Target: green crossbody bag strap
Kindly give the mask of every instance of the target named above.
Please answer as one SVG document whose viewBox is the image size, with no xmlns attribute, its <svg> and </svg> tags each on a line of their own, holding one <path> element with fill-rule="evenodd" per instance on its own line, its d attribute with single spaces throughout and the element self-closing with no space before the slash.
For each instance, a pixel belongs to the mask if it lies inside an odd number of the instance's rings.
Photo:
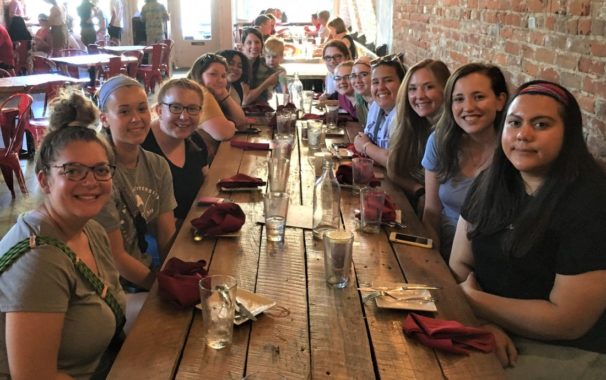
<svg viewBox="0 0 606 380">
<path fill-rule="evenodd" d="M 79 258 L 66 244 L 55 238 L 32 235 L 31 236 L 17 243 L 4 254 L 0 259 L 0 275 L 6 270 L 20 257 L 28 251 L 38 246 L 50 245 L 59 249 L 67 255 L 77 270 L 111 309 L 116 319 L 116 335 L 121 332 L 126 320 L 122 309 L 117 300 L 107 285 L 106 286 L 100 278 L 83 262 Z"/>
</svg>

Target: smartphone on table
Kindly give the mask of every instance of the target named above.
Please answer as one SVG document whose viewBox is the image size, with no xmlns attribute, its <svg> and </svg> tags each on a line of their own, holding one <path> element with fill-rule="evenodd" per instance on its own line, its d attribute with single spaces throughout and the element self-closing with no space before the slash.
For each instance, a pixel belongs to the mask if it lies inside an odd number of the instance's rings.
<svg viewBox="0 0 606 380">
<path fill-rule="evenodd" d="M 424 237 L 396 232 L 392 232 L 389 237 L 390 241 L 398 243 L 401 243 L 420 247 L 425 248 L 432 248 L 433 243 L 432 239 Z"/>
</svg>

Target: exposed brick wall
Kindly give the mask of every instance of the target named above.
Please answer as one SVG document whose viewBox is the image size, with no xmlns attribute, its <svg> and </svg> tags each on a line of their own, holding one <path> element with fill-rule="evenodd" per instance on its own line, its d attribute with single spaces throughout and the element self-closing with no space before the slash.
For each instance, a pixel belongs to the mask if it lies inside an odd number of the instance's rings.
<svg viewBox="0 0 606 380">
<path fill-rule="evenodd" d="M 590 150 L 604 162 L 606 159 L 606 0 L 394 0 L 394 29 L 393 52 L 404 52 L 407 66 L 426 58 L 442 59 L 452 69 L 471 61 L 482 61 L 496 63 L 504 70 L 513 88 L 528 80 L 540 78 L 559 82 L 570 90 L 577 98 L 583 110 L 585 132 Z"/>
</svg>

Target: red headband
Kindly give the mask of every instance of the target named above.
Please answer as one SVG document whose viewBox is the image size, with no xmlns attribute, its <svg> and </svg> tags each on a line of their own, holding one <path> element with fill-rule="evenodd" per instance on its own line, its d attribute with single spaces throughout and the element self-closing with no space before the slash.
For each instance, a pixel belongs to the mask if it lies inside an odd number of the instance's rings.
<svg viewBox="0 0 606 380">
<path fill-rule="evenodd" d="M 537 83 L 534 83 L 524 88 L 518 92 L 518 96 L 525 94 L 539 94 L 549 96 L 555 99 L 559 102 L 566 106 L 570 105 L 569 104 L 569 98 L 566 92 L 560 87 L 552 83 L 546 82 L 541 82 Z"/>
</svg>

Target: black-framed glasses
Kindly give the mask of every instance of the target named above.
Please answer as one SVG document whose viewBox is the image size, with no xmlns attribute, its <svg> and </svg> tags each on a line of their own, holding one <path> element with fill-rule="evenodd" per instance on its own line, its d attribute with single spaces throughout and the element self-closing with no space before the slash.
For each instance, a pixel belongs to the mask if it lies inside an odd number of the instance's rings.
<svg viewBox="0 0 606 380">
<path fill-rule="evenodd" d="M 350 79 L 350 75 L 344 75 L 342 76 L 334 76 L 334 80 L 335 82 L 339 82 L 343 80 L 348 81 Z"/>
<path fill-rule="evenodd" d="M 201 106 L 197 105 L 193 105 L 185 106 L 181 104 L 177 103 L 162 103 L 164 102 L 160 103 L 160 104 L 168 106 L 169 111 L 173 114 L 177 115 L 181 115 L 184 110 L 186 110 L 188 114 L 194 116 L 199 114 L 202 108 Z"/>
<path fill-rule="evenodd" d="M 68 180 L 75 181 L 80 181 L 85 179 L 89 172 L 92 172 L 94 177 L 98 181 L 108 181 L 113 177 L 116 168 L 114 165 L 106 164 L 102 164 L 91 166 L 84 165 L 79 163 L 67 163 L 60 165 L 54 165 L 51 167 L 62 169 L 62 173 Z"/>
<path fill-rule="evenodd" d="M 341 54 L 336 54 L 331 56 L 329 55 L 324 56 L 323 59 L 328 62 L 339 61 L 343 59 L 345 55 Z"/>
<path fill-rule="evenodd" d="M 369 76 L 370 74 L 370 72 L 361 72 L 357 74 L 354 73 L 350 74 L 350 80 L 363 79 Z"/>
</svg>

